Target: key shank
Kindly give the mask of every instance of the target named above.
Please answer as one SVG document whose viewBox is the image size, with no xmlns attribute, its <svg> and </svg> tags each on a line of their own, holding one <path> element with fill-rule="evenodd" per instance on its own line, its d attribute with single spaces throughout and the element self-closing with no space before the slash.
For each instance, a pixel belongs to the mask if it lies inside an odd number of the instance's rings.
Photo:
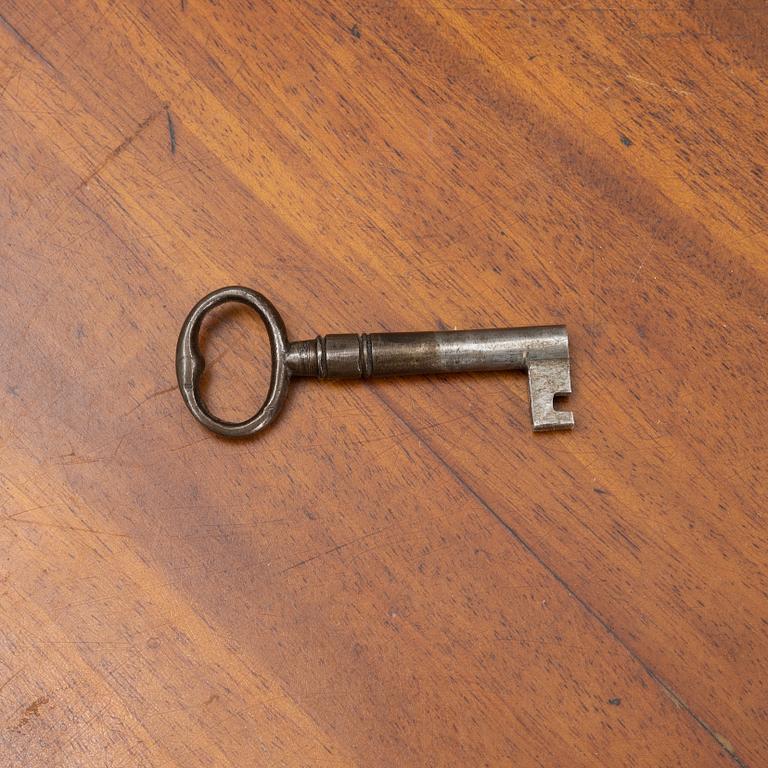
<svg viewBox="0 0 768 768">
<path fill-rule="evenodd" d="M 285 364 L 292 375 L 336 379 L 402 375 L 511 370 L 520 369 L 528 372 L 533 428 L 539 430 L 572 428 L 574 422 L 572 412 L 554 410 L 553 402 L 555 395 L 571 393 L 568 339 L 565 326 L 537 326 L 537 327 L 428 332 L 357 334 L 335 334 L 289 343 Z"/>
</svg>

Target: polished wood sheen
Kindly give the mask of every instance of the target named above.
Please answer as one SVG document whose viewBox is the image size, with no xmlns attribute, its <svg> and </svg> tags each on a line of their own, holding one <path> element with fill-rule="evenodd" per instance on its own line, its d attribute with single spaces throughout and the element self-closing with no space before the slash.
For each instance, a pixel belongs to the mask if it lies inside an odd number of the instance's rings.
<svg viewBox="0 0 768 768">
<path fill-rule="evenodd" d="M 765 3 L 342 2 L 3 0 L 0 23 L 0 765 L 33 768 L 260 766 L 739 767 L 768 765 L 767 384 L 767 19 Z M 227 283 L 254 287 L 278 305 L 292 339 L 357 329 L 376 332 L 564 323 L 570 336 L 574 393 L 560 405 L 575 413 L 574 432 L 531 434 L 524 374 L 510 373 L 317 384 L 297 381 L 279 422 L 253 441 L 228 441 L 206 431 L 187 413 L 175 383 L 174 350 L 181 322 L 199 297 Z M 268 384 L 269 346 L 257 319 L 241 308 L 223 310 L 204 327 L 208 402 L 226 419 L 255 412 Z"/>
</svg>

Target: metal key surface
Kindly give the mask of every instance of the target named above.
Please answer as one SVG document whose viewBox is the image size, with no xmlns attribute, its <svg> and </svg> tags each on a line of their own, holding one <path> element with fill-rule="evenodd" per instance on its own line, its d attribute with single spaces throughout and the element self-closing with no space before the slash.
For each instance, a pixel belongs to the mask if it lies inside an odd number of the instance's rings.
<svg viewBox="0 0 768 768">
<path fill-rule="evenodd" d="M 261 294 L 248 288 L 233 286 L 214 291 L 195 305 L 184 322 L 177 345 L 176 368 L 179 386 L 186 405 L 199 422 L 216 433 L 232 437 L 249 436 L 266 427 L 275 420 L 286 398 L 288 384 L 292 376 L 310 376 L 322 379 L 367 378 L 379 376 L 510 370 L 527 370 L 533 427 L 537 431 L 573 428 L 574 421 L 572 412 L 554 410 L 554 396 L 571 393 L 569 353 L 567 331 L 561 325 L 452 331 L 356 334 L 333 334 L 289 343 L 282 319 L 272 303 Z M 241 422 L 222 421 L 209 412 L 200 395 L 200 380 L 205 364 L 198 341 L 201 324 L 206 314 L 216 307 L 227 302 L 243 303 L 254 309 L 264 322 L 270 339 L 272 367 L 269 391 L 261 408 L 253 417 Z"/>
</svg>

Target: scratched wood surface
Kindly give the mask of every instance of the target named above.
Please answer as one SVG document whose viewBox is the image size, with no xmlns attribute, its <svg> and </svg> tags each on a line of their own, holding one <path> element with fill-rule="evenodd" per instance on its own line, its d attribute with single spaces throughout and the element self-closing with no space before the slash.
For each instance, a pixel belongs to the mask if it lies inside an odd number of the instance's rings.
<svg viewBox="0 0 768 768">
<path fill-rule="evenodd" d="M 587 4 L 425 1 L 409 3 L 1 0 L 0 19 L 0 766 L 164 766 L 763 766 L 768 764 L 767 390 L 766 7 L 763 2 Z M 531 434 L 525 378 L 517 374 L 295 386 L 279 424 L 253 442 L 227 442 L 207 433 L 186 413 L 175 385 L 173 353 L 180 322 L 200 295 L 231 282 L 262 289 L 281 310 L 292 339 L 332 332 L 568 323 L 573 357 L 575 432 Z M 246 311 L 229 311 L 206 328 L 210 400 L 224 417 L 252 413 L 266 387 L 265 333 Z"/>
</svg>

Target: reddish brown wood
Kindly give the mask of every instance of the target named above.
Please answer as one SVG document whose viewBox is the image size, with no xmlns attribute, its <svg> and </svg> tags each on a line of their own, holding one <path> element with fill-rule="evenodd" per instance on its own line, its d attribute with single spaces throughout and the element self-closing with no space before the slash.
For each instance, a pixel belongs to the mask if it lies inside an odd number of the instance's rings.
<svg viewBox="0 0 768 768">
<path fill-rule="evenodd" d="M 104 0 L 29 3 L 7 0 L 0 11 L 0 515 L 0 646 L 1 764 L 32 766 L 760 766 L 766 763 L 766 364 L 765 23 L 764 4 L 598 7 L 498 3 L 117 3 Z M 566 322 L 571 335 L 577 428 L 572 434 L 531 434 L 524 376 L 500 375 L 296 385 L 279 424 L 253 442 L 227 442 L 201 430 L 185 410 L 175 386 L 173 353 L 180 322 L 197 297 L 228 282 L 251 285 L 275 300 L 293 338 L 347 330 L 400 330 Z M 265 339 L 253 317 L 233 311 L 208 330 L 211 402 L 229 417 L 252 412 L 266 386 Z"/>
</svg>

